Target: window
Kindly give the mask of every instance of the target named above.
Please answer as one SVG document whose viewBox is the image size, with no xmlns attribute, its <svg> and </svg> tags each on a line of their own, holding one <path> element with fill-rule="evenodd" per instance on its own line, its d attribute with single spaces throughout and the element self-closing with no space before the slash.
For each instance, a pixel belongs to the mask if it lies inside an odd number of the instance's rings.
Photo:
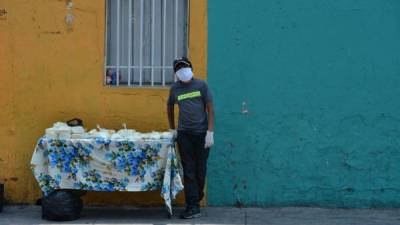
<svg viewBox="0 0 400 225">
<path fill-rule="evenodd" d="M 106 47 L 105 72 L 104 79 L 106 85 L 127 86 L 166 86 L 172 84 L 176 79 L 173 72 L 172 63 L 174 59 L 180 56 L 187 56 L 188 41 L 188 0 L 107 0 L 106 33 Z"/>
</svg>

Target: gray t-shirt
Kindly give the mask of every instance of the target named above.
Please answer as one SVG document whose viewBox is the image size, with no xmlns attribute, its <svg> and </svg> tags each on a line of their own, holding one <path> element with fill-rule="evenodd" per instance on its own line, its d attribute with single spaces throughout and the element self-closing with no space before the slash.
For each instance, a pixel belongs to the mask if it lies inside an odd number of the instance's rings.
<svg viewBox="0 0 400 225">
<path fill-rule="evenodd" d="M 197 79 L 193 78 L 190 83 L 185 83 L 178 81 L 173 84 L 170 89 L 170 93 L 167 104 L 169 105 L 173 105 L 177 103 L 179 107 L 178 130 L 181 131 L 190 131 L 198 133 L 201 132 L 206 132 L 208 128 L 208 118 L 206 110 L 206 102 L 212 102 L 212 96 L 210 92 L 206 83 L 202 80 Z"/>
</svg>

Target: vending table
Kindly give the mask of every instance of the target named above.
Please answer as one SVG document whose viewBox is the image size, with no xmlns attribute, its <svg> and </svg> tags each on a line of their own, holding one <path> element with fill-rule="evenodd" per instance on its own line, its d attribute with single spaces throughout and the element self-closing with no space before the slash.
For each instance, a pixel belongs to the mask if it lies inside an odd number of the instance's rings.
<svg viewBox="0 0 400 225">
<path fill-rule="evenodd" d="M 53 139 L 42 137 L 38 141 L 33 154 L 31 162 L 31 167 L 35 177 L 44 195 L 48 195 L 56 189 L 69 189 L 91 191 L 105 191 L 109 192 L 122 191 L 134 192 L 156 190 L 161 190 L 161 194 L 170 215 L 172 215 L 172 201 L 179 192 L 183 189 L 182 178 L 182 168 L 179 160 L 176 156 L 174 141 L 172 139 L 144 140 L 114 140 L 98 138 L 80 139 Z"/>
</svg>

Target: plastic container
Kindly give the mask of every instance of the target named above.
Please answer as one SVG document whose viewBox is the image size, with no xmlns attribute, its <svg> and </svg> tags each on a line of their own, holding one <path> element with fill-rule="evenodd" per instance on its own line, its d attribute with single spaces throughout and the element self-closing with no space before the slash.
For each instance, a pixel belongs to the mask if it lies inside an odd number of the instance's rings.
<svg viewBox="0 0 400 225">
<path fill-rule="evenodd" d="M 46 131 L 45 135 L 47 139 L 48 138 L 52 139 L 56 139 L 58 138 L 58 134 L 57 130 L 56 130 L 53 128 L 47 128 Z"/>
<path fill-rule="evenodd" d="M 105 139 L 109 139 L 110 137 L 110 133 L 107 131 L 99 131 L 98 133 L 97 131 L 96 137 L 99 137 Z"/>
<path fill-rule="evenodd" d="M 72 134 L 80 134 L 85 133 L 85 129 L 81 126 L 74 126 L 76 127 L 71 127 L 71 130 Z"/>
<path fill-rule="evenodd" d="M 83 139 L 87 137 L 87 135 L 83 133 L 72 133 L 71 135 L 71 139 Z"/>
<path fill-rule="evenodd" d="M 71 131 L 69 130 L 59 130 L 58 133 L 58 137 L 59 139 L 66 140 L 71 139 Z"/>
</svg>

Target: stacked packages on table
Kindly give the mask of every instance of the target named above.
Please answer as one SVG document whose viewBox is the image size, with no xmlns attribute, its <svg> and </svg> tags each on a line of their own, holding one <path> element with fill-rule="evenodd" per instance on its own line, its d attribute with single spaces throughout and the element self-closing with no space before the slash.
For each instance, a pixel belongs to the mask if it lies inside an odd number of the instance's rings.
<svg viewBox="0 0 400 225">
<path fill-rule="evenodd" d="M 116 140 L 128 140 L 132 141 L 145 140 L 172 139 L 173 134 L 169 132 L 158 132 L 154 131 L 146 133 L 139 132 L 133 129 L 127 129 L 126 124 L 123 124 L 123 129 L 116 131 L 115 130 L 102 128 L 97 124 L 97 129 L 93 129 L 88 132 L 86 130 L 83 126 L 69 126 L 63 122 L 55 122 L 51 128 L 47 128 L 45 134 L 45 138 L 56 139 L 85 139 L 98 138 Z"/>
</svg>

